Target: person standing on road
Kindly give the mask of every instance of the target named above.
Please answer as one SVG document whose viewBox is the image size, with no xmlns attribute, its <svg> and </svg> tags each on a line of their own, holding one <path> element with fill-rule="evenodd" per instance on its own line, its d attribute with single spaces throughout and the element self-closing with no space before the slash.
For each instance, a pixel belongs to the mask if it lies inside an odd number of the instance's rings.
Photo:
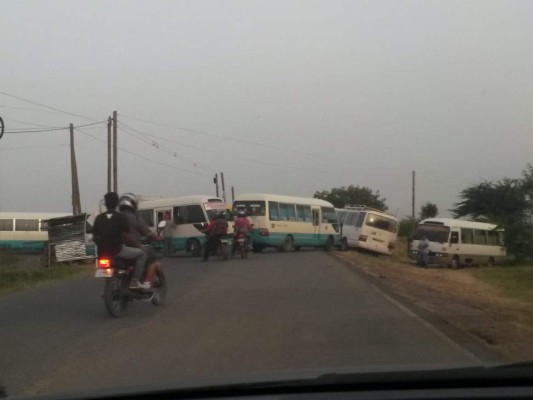
<svg viewBox="0 0 533 400">
<path fill-rule="evenodd" d="M 172 220 L 169 212 L 164 212 L 164 218 L 161 222 L 158 227 L 161 229 L 161 233 L 164 239 L 164 246 L 163 248 L 165 257 L 171 257 L 172 251 L 172 240 L 175 227 L 176 229 L 176 224 Z"/>
<path fill-rule="evenodd" d="M 428 237 L 423 236 L 422 237 L 418 245 L 419 255 L 419 265 L 424 268 L 427 268 L 429 257 L 429 242 L 427 238 Z"/>
<path fill-rule="evenodd" d="M 139 248 L 123 245 L 128 239 L 130 228 L 129 220 L 123 213 L 116 211 L 119 201 L 118 193 L 110 192 L 104 195 L 104 200 L 107 211 L 98 215 L 95 219 L 92 230 L 93 238 L 98 250 L 98 256 L 117 257 L 128 260 L 135 260 L 135 270 L 143 270 L 147 258 L 147 254 Z"/>
</svg>

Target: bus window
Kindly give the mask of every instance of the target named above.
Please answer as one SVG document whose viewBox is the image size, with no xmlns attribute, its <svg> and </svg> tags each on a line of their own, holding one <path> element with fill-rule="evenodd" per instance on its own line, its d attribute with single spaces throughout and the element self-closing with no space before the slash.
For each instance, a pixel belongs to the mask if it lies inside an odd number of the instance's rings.
<svg viewBox="0 0 533 400">
<path fill-rule="evenodd" d="M 13 219 L 0 219 L 0 231 L 13 231 Z"/>
<path fill-rule="evenodd" d="M 491 230 L 487 232 L 487 244 L 489 245 L 498 246 L 499 244 L 499 242 L 498 231 L 494 230 Z"/>
<path fill-rule="evenodd" d="M 366 212 L 362 212 L 360 213 L 359 214 L 357 220 L 355 224 L 356 227 L 361 227 L 363 224 L 366 214 Z"/>
<path fill-rule="evenodd" d="M 422 224 L 418 226 L 413 235 L 413 240 L 420 240 L 424 235 L 430 242 L 443 243 L 447 243 L 449 239 L 450 229 L 449 227 L 441 225 L 426 224 Z"/>
<path fill-rule="evenodd" d="M 313 220 L 313 224 L 314 226 L 318 226 L 320 224 L 319 215 L 319 211 L 318 209 L 314 209 L 312 210 Z"/>
<path fill-rule="evenodd" d="M 482 245 L 486 245 L 487 243 L 486 231 L 484 230 L 474 229 L 474 244 Z"/>
<path fill-rule="evenodd" d="M 285 221 L 287 221 L 295 219 L 295 209 L 293 204 L 283 203 L 279 203 L 279 216 L 280 220 Z"/>
<path fill-rule="evenodd" d="M 182 206 L 174 207 L 174 212 L 175 222 L 178 224 L 184 224 L 201 223 L 206 222 L 204 213 L 202 207 L 199 205 L 190 205 L 186 206 Z"/>
<path fill-rule="evenodd" d="M 322 223 L 329 223 L 336 224 L 337 222 L 337 218 L 335 212 L 333 208 L 323 207 L 321 207 L 322 215 Z"/>
<path fill-rule="evenodd" d="M 370 213 L 369 212 L 369 216 L 366 221 L 366 225 L 369 226 L 394 233 L 396 232 L 396 227 L 397 223 L 394 220 Z"/>
<path fill-rule="evenodd" d="M 16 219 L 15 222 L 15 231 L 38 231 L 39 229 L 39 220 L 37 219 Z"/>
<path fill-rule="evenodd" d="M 464 244 L 472 244 L 474 243 L 473 236 L 473 229 L 465 228 L 461 228 L 461 242 Z"/>
<path fill-rule="evenodd" d="M 153 209 L 145 209 L 141 210 L 138 210 L 138 215 L 146 222 L 149 227 L 154 227 L 154 216 Z"/>
<path fill-rule="evenodd" d="M 272 221 L 278 221 L 280 220 L 279 215 L 278 203 L 269 201 L 268 203 L 269 211 L 269 219 Z"/>
<path fill-rule="evenodd" d="M 451 233 L 450 240 L 450 244 L 458 244 L 459 242 L 459 232 L 454 231 Z"/>
</svg>

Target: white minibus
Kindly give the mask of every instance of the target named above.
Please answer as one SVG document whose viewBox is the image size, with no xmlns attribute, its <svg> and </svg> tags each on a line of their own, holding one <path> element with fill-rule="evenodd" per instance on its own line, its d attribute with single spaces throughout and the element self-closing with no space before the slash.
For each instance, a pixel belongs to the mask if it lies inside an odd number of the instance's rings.
<svg viewBox="0 0 533 400">
<path fill-rule="evenodd" d="M 418 246 L 422 237 L 426 237 L 429 242 L 429 264 L 448 265 L 455 269 L 461 265 L 483 264 L 494 265 L 506 259 L 506 249 L 504 243 L 504 231 L 493 224 L 445 218 L 433 218 L 420 221 L 414 234 L 409 256 L 414 260 L 418 260 Z"/>
<path fill-rule="evenodd" d="M 346 205 L 344 209 L 335 209 L 341 226 L 341 249 L 345 250 L 349 248 L 359 248 L 386 255 L 390 255 L 394 249 L 398 233 L 398 223 L 397 218 L 392 215 L 382 211 L 365 206 Z"/>
</svg>

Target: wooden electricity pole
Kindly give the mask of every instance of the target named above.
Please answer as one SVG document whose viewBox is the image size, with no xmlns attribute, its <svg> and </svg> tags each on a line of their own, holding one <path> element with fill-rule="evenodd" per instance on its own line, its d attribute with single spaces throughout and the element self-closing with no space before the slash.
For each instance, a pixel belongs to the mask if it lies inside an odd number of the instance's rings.
<svg viewBox="0 0 533 400">
<path fill-rule="evenodd" d="M 113 111 L 113 120 L 112 118 L 113 124 L 113 191 L 117 193 L 118 193 L 118 189 L 117 168 L 117 111 Z"/>
<path fill-rule="evenodd" d="M 225 185 L 224 180 L 224 176 L 222 172 L 221 173 L 221 177 L 222 193 L 222 198 L 224 202 L 226 202 Z"/>
<path fill-rule="evenodd" d="M 107 126 L 108 132 L 108 154 L 107 175 L 107 192 L 111 192 L 112 190 L 112 119 L 113 118 L 109 117 Z"/>
<path fill-rule="evenodd" d="M 234 186 L 231 186 L 232 204 L 233 203 L 235 196 Z"/>
<path fill-rule="evenodd" d="M 219 197 L 219 193 L 218 178 L 218 174 L 215 174 L 215 176 L 213 180 L 215 185 L 216 185 L 216 197 Z"/>
<path fill-rule="evenodd" d="M 416 224 L 415 219 L 415 171 L 412 171 L 412 215 L 413 233 Z"/>
<path fill-rule="evenodd" d="M 71 161 L 71 170 L 72 192 L 72 199 L 73 215 L 77 215 L 81 214 L 81 202 L 80 198 L 78 178 L 77 171 L 77 167 L 75 155 L 74 140 L 74 130 L 72 122 L 70 125 L 70 139 Z"/>
</svg>

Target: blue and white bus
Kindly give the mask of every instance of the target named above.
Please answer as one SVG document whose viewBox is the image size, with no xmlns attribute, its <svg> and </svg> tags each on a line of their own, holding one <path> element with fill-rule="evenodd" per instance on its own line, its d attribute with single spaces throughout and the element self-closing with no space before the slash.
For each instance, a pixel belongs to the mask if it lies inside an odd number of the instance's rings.
<svg viewBox="0 0 533 400">
<path fill-rule="evenodd" d="M 339 226 L 333 205 L 326 201 L 318 199 L 259 193 L 237 195 L 233 203 L 233 212 L 243 209 L 253 222 L 252 238 L 254 252 L 259 252 L 268 247 L 274 247 L 284 251 L 298 250 L 302 247 L 324 247 L 328 252 L 340 242 Z"/>
<path fill-rule="evenodd" d="M 0 212 L 0 248 L 27 253 L 42 253 L 48 240 L 48 236 L 47 219 L 65 216 L 69 213 L 55 213 L 13 212 Z"/>
</svg>

